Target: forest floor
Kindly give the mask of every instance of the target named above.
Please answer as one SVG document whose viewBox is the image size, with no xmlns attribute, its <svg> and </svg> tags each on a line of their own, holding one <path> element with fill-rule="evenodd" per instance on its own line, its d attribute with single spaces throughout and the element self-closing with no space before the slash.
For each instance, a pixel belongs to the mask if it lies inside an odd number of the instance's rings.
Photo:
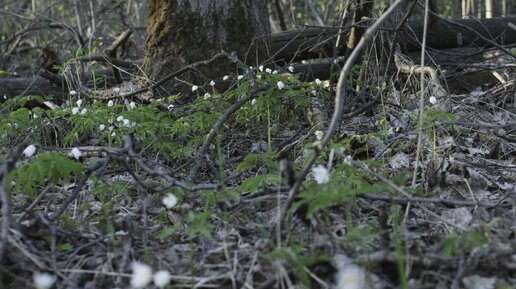
<svg viewBox="0 0 516 289">
<path fill-rule="evenodd" d="M 11 207 L 3 210 L 0 288 L 32 288 L 35 284 L 54 283 L 55 288 L 309 288 L 438 288 L 499 289 L 516 287 L 516 110 L 514 68 L 503 56 L 475 65 L 469 64 L 437 84 L 426 78 L 423 123 L 419 117 L 419 75 L 399 75 L 384 87 L 369 78 L 372 88 L 350 91 L 341 124 L 329 147 L 324 149 L 303 184 L 296 202 L 283 222 L 280 215 L 291 190 L 285 168 L 289 162 L 296 176 L 316 147 L 333 111 L 334 84 L 327 82 L 302 82 L 287 72 L 276 74 L 255 68 L 257 78 L 247 77 L 230 93 L 217 93 L 208 84 L 192 89 L 198 100 L 184 107 L 172 98 L 146 105 L 117 99 L 134 86 L 129 83 L 103 91 L 103 100 L 93 97 L 91 91 L 70 93 L 67 103 L 53 110 L 24 102 L 42 100 L 37 98 L 20 98 L 1 104 L 2 195 L 10 191 Z M 204 142 L 214 124 L 240 96 L 255 93 L 220 128 L 209 144 Z M 465 81 L 467 75 L 482 81 L 474 84 Z M 253 92 L 253 85 L 264 84 L 262 92 Z M 9 160 L 20 159 L 11 166 L 12 172 L 7 177 Z M 36 152 L 25 149 L 28 144 L 35 144 Z M 205 143 L 207 151 L 198 155 Z"/>
</svg>

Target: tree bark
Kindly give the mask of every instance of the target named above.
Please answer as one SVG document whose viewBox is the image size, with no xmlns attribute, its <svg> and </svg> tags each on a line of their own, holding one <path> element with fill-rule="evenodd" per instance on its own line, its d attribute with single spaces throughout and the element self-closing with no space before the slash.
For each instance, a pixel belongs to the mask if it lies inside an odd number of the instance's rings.
<svg viewBox="0 0 516 289">
<path fill-rule="evenodd" d="M 150 0 L 149 5 L 149 19 L 147 29 L 148 35 L 145 46 L 144 69 L 146 75 L 151 81 L 156 81 L 189 64 L 208 59 L 222 50 L 229 52 L 235 52 L 239 59 L 249 65 L 259 64 L 267 54 L 269 27 L 266 0 Z M 168 95 L 180 92 L 187 93 L 192 85 L 204 86 L 214 80 L 220 80 L 224 75 L 237 73 L 236 65 L 227 60 L 197 71 L 188 72 L 176 79 L 163 84 L 158 94 Z"/>
</svg>

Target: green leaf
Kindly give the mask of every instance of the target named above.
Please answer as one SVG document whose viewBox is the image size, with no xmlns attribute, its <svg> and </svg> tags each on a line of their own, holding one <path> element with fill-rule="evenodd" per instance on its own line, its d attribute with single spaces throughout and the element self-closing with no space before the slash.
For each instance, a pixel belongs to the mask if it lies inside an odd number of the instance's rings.
<svg viewBox="0 0 516 289">
<path fill-rule="evenodd" d="M 56 184 L 62 181 L 68 181 L 74 178 L 78 178 L 82 177 L 84 168 L 82 164 L 70 159 L 61 153 L 52 152 L 40 154 L 32 163 L 28 163 L 9 174 L 9 180 L 15 182 L 14 191 L 23 192 L 32 197 L 36 196 L 36 188 L 43 185 L 49 181 Z"/>
<path fill-rule="evenodd" d="M 242 183 L 237 189 L 241 192 L 245 192 L 247 191 L 254 192 L 258 189 L 267 186 L 275 185 L 280 183 L 280 178 L 278 174 L 266 174 L 264 175 L 259 175 L 245 179 Z"/>
</svg>

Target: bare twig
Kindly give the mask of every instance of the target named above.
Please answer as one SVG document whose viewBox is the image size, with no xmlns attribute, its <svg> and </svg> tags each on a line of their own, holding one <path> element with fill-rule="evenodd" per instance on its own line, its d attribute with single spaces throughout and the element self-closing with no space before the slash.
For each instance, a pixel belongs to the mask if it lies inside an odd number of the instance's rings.
<svg viewBox="0 0 516 289">
<path fill-rule="evenodd" d="M 422 71 L 425 63 L 425 55 L 427 34 L 428 20 L 429 22 L 428 15 L 429 10 L 428 7 L 428 0 L 426 0 L 425 10 L 424 15 L 423 34 L 421 54 L 421 69 Z M 420 89 L 419 112 L 419 127 L 421 128 L 423 126 L 424 116 L 424 112 L 423 114 L 425 100 L 424 97 L 425 86 L 424 77 L 424 73 L 420 73 Z M 422 137 L 423 133 L 421 129 L 418 134 L 418 137 L 416 150 L 415 163 L 412 182 L 412 186 L 415 186 L 419 164 L 421 148 L 422 144 Z"/>
<path fill-rule="evenodd" d="M 379 19 L 368 28 L 355 48 L 346 61 L 343 67 L 338 81 L 335 99 L 335 110 L 332 116 L 331 122 L 322 140 L 314 145 L 314 152 L 308 160 L 299 175 L 296 181 L 290 190 L 288 198 L 281 212 L 281 221 L 285 220 L 286 215 L 294 200 L 301 186 L 320 153 L 322 149 L 326 147 L 340 122 L 346 94 L 346 81 L 351 71 L 353 65 L 360 55 L 366 44 L 374 35 L 375 33 L 386 20 L 393 15 L 406 0 L 397 0 Z"/>
<path fill-rule="evenodd" d="M 196 156 L 195 164 L 191 170 L 189 175 L 189 179 L 193 179 L 202 164 L 202 158 L 199 157 L 207 153 L 209 147 L 219 130 L 222 126 L 229 118 L 235 112 L 246 103 L 256 96 L 260 92 L 268 89 L 272 87 L 272 84 L 266 84 L 261 86 L 253 88 L 247 95 L 241 98 L 225 111 L 222 115 L 213 126 L 210 131 L 203 145 L 200 149 Z"/>
<path fill-rule="evenodd" d="M 7 180 L 8 174 L 14 167 L 17 161 L 21 155 L 23 150 L 27 144 L 23 143 L 10 153 L 1 165 L 0 178 L 0 200 L 2 204 L 1 209 L 2 219 L 0 231 L 0 258 L 1 260 L 7 243 L 11 218 L 10 198 L 8 193 L 7 184 Z"/>
</svg>

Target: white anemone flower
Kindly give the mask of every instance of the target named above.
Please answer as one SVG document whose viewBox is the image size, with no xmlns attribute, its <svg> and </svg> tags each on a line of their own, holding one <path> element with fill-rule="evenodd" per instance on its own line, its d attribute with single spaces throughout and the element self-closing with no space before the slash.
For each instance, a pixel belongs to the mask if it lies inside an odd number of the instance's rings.
<svg viewBox="0 0 516 289">
<path fill-rule="evenodd" d="M 73 109 L 72 107 L 72 114 L 74 115 L 78 113 L 79 112 L 79 108 L 78 107 L 74 107 Z"/>
<path fill-rule="evenodd" d="M 320 79 L 316 78 L 315 81 L 316 85 L 321 85 L 321 83 L 322 83 Z"/>
<path fill-rule="evenodd" d="M 365 271 L 360 267 L 354 264 L 350 264 L 341 269 L 337 273 L 337 283 L 335 287 L 337 289 L 362 289 L 367 288 L 366 277 Z"/>
<path fill-rule="evenodd" d="M 324 135 L 324 132 L 320 130 L 316 130 L 314 134 L 315 134 L 317 140 L 321 140 Z"/>
<path fill-rule="evenodd" d="M 36 147 L 35 146 L 31 144 L 32 145 L 29 145 L 24 149 L 23 153 L 27 158 L 32 156 L 34 155 L 36 151 Z"/>
<path fill-rule="evenodd" d="M 69 155 L 73 157 L 77 160 L 79 159 L 82 154 L 82 153 L 78 148 L 74 148 L 70 151 Z"/>
<path fill-rule="evenodd" d="M 107 107 L 112 107 L 114 104 L 115 103 L 111 100 L 109 100 L 107 105 L 109 106 Z"/>
<path fill-rule="evenodd" d="M 193 85 L 191 89 L 192 89 L 192 92 L 196 92 L 194 91 L 198 90 L 199 87 L 197 85 Z"/>
<path fill-rule="evenodd" d="M 216 82 L 215 84 L 215 81 L 211 80 L 210 85 L 210 86 L 214 87 L 212 86 L 215 86 Z"/>
<path fill-rule="evenodd" d="M 225 81 L 229 80 L 229 76 L 228 75 L 224 75 L 226 76 L 223 76 L 222 80 Z"/>
<path fill-rule="evenodd" d="M 154 283 L 157 287 L 162 288 L 163 288 L 170 283 L 171 279 L 171 274 L 166 270 L 161 270 L 157 272 L 156 272 L 153 277 Z"/>
<path fill-rule="evenodd" d="M 144 263 L 135 261 L 131 265 L 132 269 L 132 273 L 130 283 L 133 288 L 145 288 L 151 281 L 153 277 L 152 272 L 152 268 L 148 265 Z"/>
<path fill-rule="evenodd" d="M 81 107 L 81 106 L 83 102 L 83 100 L 82 99 L 78 99 L 76 102 L 77 107 Z"/>
<path fill-rule="evenodd" d="M 39 289 L 48 289 L 52 287 L 56 280 L 56 276 L 47 273 L 43 273 L 38 272 L 34 273 L 33 278 L 34 286 Z"/>
<path fill-rule="evenodd" d="M 168 209 L 170 209 L 177 205 L 178 201 L 178 199 L 174 194 L 170 193 L 163 197 L 162 202 L 164 206 Z"/>
<path fill-rule="evenodd" d="M 278 89 L 281 90 L 285 87 L 285 85 L 282 81 L 278 81 L 277 84 Z"/>
<path fill-rule="evenodd" d="M 429 99 L 429 102 L 433 105 L 435 105 L 437 102 L 437 100 L 435 96 L 431 96 Z"/>
<path fill-rule="evenodd" d="M 318 185 L 319 184 L 324 184 L 328 182 L 330 178 L 330 174 L 327 168 L 321 165 L 318 166 L 313 168 L 312 169 L 312 173 L 314 178 Z"/>
<path fill-rule="evenodd" d="M 74 90 L 70 90 L 72 91 L 69 91 L 69 95 L 72 96 L 78 95 L 76 94 L 78 93 Z"/>
</svg>

